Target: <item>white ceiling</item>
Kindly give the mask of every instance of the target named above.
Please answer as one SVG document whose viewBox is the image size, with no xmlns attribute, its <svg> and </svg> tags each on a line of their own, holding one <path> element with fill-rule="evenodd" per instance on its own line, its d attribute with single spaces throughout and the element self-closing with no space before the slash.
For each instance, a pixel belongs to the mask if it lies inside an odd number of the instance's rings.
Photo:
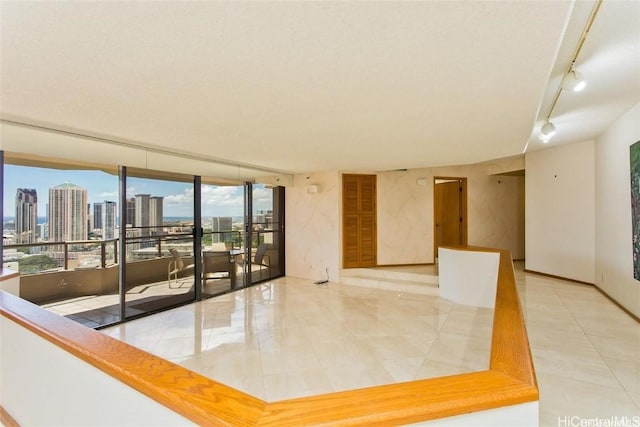
<svg viewBox="0 0 640 427">
<path fill-rule="evenodd" d="M 515 1 L 472 1 L 386 2 L 1 2 L 0 7 L 0 111 L 3 119 L 67 130 L 279 171 L 300 172 L 331 170 L 369 171 L 470 163 L 521 154 L 529 141 L 529 150 L 538 149 L 536 122 L 544 118 L 593 5 L 592 1 Z M 559 133 L 550 144 L 594 138 L 619 115 L 640 100 L 640 1 L 605 1 L 578 61 L 579 70 L 590 80 L 587 90 L 579 95 L 563 93 L 552 116 Z"/>
</svg>

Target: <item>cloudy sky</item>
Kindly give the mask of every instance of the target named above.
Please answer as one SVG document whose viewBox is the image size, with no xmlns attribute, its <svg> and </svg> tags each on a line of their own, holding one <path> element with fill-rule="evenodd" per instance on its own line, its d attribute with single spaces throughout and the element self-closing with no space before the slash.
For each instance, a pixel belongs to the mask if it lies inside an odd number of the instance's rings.
<svg viewBox="0 0 640 427">
<path fill-rule="evenodd" d="M 101 171 L 81 171 L 50 169 L 10 165 L 5 165 L 4 194 L 4 217 L 11 217 L 15 215 L 15 197 L 17 188 L 36 189 L 38 197 L 38 216 L 45 217 L 49 188 L 67 182 L 77 185 L 88 190 L 88 200 L 91 205 L 107 200 L 118 201 L 118 177 Z M 193 186 L 189 183 L 130 177 L 127 181 L 127 197 L 132 197 L 138 194 L 147 194 L 164 197 L 163 206 L 165 217 L 193 217 Z M 243 216 L 243 186 L 218 186 L 202 185 L 202 217 L 221 216 Z M 266 189 L 261 185 L 254 185 L 254 211 L 271 209 L 272 201 L 270 189 Z"/>
</svg>

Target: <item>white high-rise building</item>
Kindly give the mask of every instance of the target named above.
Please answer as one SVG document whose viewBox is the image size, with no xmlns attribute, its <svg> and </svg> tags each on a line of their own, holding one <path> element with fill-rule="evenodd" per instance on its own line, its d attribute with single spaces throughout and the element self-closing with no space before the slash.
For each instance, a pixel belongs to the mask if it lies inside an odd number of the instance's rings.
<svg viewBox="0 0 640 427">
<path fill-rule="evenodd" d="M 15 217 L 15 243 L 32 243 L 37 241 L 37 193 L 35 189 L 20 188 L 16 190 Z"/>
<path fill-rule="evenodd" d="M 139 194 L 135 196 L 135 227 L 140 227 L 140 235 L 143 236 L 149 235 L 149 231 L 148 227 L 150 226 L 149 210 L 149 206 L 150 194 Z"/>
<path fill-rule="evenodd" d="M 151 234 L 159 234 L 162 232 L 163 220 L 163 196 L 153 196 L 149 198 L 149 227 L 155 227 L 151 229 Z"/>
<path fill-rule="evenodd" d="M 128 198 L 126 202 L 126 217 L 124 222 L 125 226 L 122 226 L 124 229 L 126 225 L 132 226 L 135 226 L 136 210 L 136 199 L 134 198 Z"/>
<path fill-rule="evenodd" d="M 54 241 L 58 242 L 80 240 L 86 240 L 88 236 L 87 223 L 88 209 L 87 198 L 87 190 L 69 182 L 53 187 L 49 189 L 48 219 L 49 229 L 49 241 Z"/>
<path fill-rule="evenodd" d="M 231 241 L 232 237 L 233 223 L 232 217 L 213 217 L 212 220 L 212 242 L 214 243 Z M 221 233 L 223 232 L 229 232 L 227 233 Z"/>
</svg>

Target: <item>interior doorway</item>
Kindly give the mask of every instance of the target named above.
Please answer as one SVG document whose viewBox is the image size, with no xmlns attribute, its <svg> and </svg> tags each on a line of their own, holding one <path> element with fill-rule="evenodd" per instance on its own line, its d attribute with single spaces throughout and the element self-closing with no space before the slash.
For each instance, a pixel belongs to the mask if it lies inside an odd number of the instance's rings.
<svg viewBox="0 0 640 427">
<path fill-rule="evenodd" d="M 438 255 L 438 247 L 449 245 L 467 245 L 467 179 L 456 177 L 434 177 L 434 256 L 437 261 Z"/>
</svg>

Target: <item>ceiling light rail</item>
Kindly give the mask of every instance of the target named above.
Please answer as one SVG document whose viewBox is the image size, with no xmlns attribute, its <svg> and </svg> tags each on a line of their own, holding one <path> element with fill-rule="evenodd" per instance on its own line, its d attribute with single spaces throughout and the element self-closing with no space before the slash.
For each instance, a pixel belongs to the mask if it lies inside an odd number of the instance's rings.
<svg viewBox="0 0 640 427">
<path fill-rule="evenodd" d="M 603 0 L 597 0 L 589 17 L 587 23 L 572 57 L 570 66 L 564 75 L 560 85 L 556 92 L 547 115 L 540 129 L 539 138 L 545 144 L 549 142 L 556 132 L 555 125 L 549 120 L 552 114 L 560 96 L 563 90 L 578 92 L 582 91 L 586 86 L 586 81 L 582 75 L 576 70 L 575 65 L 578 56 L 590 31 L 596 16 L 601 6 Z"/>
</svg>

